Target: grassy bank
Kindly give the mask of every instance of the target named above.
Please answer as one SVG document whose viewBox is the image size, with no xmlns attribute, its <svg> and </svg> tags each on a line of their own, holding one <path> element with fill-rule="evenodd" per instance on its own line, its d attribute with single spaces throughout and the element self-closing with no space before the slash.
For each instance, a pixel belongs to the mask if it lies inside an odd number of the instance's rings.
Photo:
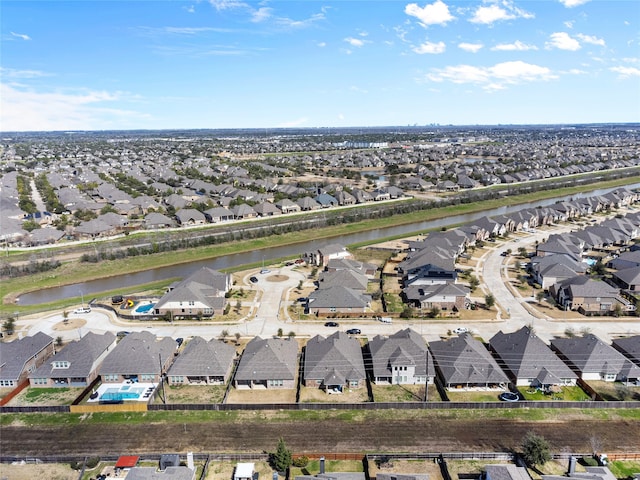
<svg viewBox="0 0 640 480">
<path fill-rule="evenodd" d="M 404 225 L 477 212 L 508 205 L 525 204 L 540 200 L 591 191 L 596 189 L 617 187 L 637 182 L 638 176 L 629 178 L 606 181 L 588 185 L 551 190 L 545 190 L 522 195 L 500 198 L 474 203 L 461 204 L 396 215 L 389 217 L 333 226 L 321 229 L 309 229 L 262 238 L 238 241 L 195 248 L 127 258 L 119 260 L 104 261 L 94 264 L 73 262 L 64 264 L 56 270 L 13 279 L 4 279 L 0 284 L 0 296 L 3 300 L 0 306 L 0 315 L 6 316 L 16 314 L 21 315 L 58 309 L 79 303 L 80 296 L 33 306 L 23 306 L 15 304 L 15 299 L 23 293 L 75 283 L 167 266 L 220 257 L 232 254 L 253 251 L 277 246 L 290 245 L 323 238 L 329 238 L 395 226 Z M 100 292 L 100 296 L 107 296 L 110 292 Z M 379 237 L 376 242 L 387 240 Z M 300 253 L 292 249 L 292 255 Z M 411 232 L 401 236 L 412 236 Z M 142 290 L 148 286 L 141 286 Z"/>
</svg>

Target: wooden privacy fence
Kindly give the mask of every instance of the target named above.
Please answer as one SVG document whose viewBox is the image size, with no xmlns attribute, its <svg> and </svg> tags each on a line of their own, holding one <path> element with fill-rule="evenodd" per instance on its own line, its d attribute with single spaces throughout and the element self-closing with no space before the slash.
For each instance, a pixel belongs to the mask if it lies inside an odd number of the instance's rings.
<svg viewBox="0 0 640 480">
<path fill-rule="evenodd" d="M 147 403 L 137 403 L 135 404 L 105 404 L 91 405 L 87 404 L 81 405 L 73 405 L 69 406 L 70 413 L 104 413 L 127 412 L 147 412 Z"/>
</svg>

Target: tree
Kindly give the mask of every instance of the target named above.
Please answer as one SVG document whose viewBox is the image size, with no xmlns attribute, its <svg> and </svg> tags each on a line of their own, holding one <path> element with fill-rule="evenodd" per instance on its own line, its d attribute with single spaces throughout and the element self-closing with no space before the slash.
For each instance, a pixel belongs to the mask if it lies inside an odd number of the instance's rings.
<svg viewBox="0 0 640 480">
<path fill-rule="evenodd" d="M 545 296 L 545 292 L 542 290 L 541 290 L 536 294 L 536 298 L 539 304 L 540 303 L 541 303 Z"/>
<path fill-rule="evenodd" d="M 469 286 L 471 291 L 475 291 L 475 289 L 479 286 L 480 282 L 479 280 L 475 275 L 471 275 L 469 278 Z"/>
<path fill-rule="evenodd" d="M 234 335 L 236 340 L 236 345 L 239 345 L 240 337 L 241 339 L 241 334 L 238 332 L 237 331 Z"/>
<path fill-rule="evenodd" d="M 523 452 L 522 453 L 523 458 L 528 465 L 532 466 L 539 465 L 543 465 L 551 459 L 550 445 L 545 438 L 530 431 L 525 437 L 522 443 Z"/>
<path fill-rule="evenodd" d="M 495 304 L 495 297 L 491 294 L 487 294 L 485 297 L 485 304 L 488 309 L 491 309 Z"/>
<path fill-rule="evenodd" d="M 525 258 L 526 258 L 527 254 L 527 252 L 526 248 L 521 246 L 521 247 L 518 248 L 518 253 L 520 257 Z"/>
<path fill-rule="evenodd" d="M 229 334 L 228 330 L 224 329 L 226 330 L 222 330 L 219 336 L 220 340 L 221 340 L 224 342 L 226 342 L 226 338 L 230 335 Z"/>
<path fill-rule="evenodd" d="M 15 318 L 11 317 L 8 317 L 5 321 L 2 326 L 2 328 L 4 331 L 8 336 L 12 335 L 15 331 Z"/>
<path fill-rule="evenodd" d="M 277 446 L 276 452 L 270 455 L 271 459 L 271 464 L 274 469 L 278 472 L 286 472 L 292 463 L 292 453 L 287 447 L 282 437 L 280 437 Z"/>
<path fill-rule="evenodd" d="M 57 336 L 55 342 L 56 346 L 61 347 L 63 343 L 63 337 L 61 336 Z"/>
</svg>

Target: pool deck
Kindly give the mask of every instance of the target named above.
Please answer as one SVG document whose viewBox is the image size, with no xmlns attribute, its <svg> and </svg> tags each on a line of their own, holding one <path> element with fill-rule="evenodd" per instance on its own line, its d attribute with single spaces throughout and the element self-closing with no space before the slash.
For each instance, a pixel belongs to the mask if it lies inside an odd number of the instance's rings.
<svg viewBox="0 0 640 480">
<path fill-rule="evenodd" d="M 122 401 L 141 402 L 148 402 L 153 395 L 157 386 L 156 384 L 152 383 L 104 383 L 100 385 L 96 391 L 98 394 L 95 398 L 87 400 L 90 403 L 96 403 L 100 402 L 102 396 L 109 390 L 116 389 L 125 393 L 131 389 L 142 389 L 142 394 L 136 399 L 125 399 Z"/>
</svg>

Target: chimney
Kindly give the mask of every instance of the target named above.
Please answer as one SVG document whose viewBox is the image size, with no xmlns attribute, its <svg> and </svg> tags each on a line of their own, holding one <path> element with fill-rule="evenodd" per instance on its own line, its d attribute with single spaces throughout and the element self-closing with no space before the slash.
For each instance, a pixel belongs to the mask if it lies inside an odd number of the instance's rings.
<svg viewBox="0 0 640 480">
<path fill-rule="evenodd" d="M 324 474 L 325 472 L 325 457 L 323 456 L 321 457 L 320 458 L 320 474 Z"/>
</svg>

